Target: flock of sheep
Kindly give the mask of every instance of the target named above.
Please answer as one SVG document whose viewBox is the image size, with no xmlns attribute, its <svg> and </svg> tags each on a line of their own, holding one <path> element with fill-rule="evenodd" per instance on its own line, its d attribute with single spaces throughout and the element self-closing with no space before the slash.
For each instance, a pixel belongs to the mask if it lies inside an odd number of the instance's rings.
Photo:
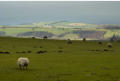
<svg viewBox="0 0 120 81">
<path fill-rule="evenodd" d="M 69 38 L 67 41 L 67 44 L 72 44 L 72 42 Z M 106 45 L 110 48 L 112 48 L 112 44 L 110 43 L 109 43 Z M 83 38 L 83 42 L 87 41 L 86 40 L 86 38 Z M 98 44 L 102 44 L 102 41 L 99 41 Z"/>
<path fill-rule="evenodd" d="M 18 65 L 20 69 L 21 70 L 27 69 L 25 70 L 27 70 L 29 63 L 29 59 L 25 57 L 21 57 L 19 58 L 18 59 Z M 67 41 L 67 44 L 72 44 L 72 42 L 69 38 Z M 112 44 L 110 43 L 109 43 L 106 45 L 110 48 L 112 48 Z M 100 42 L 99 40 L 98 44 L 102 44 L 101 40 Z M 84 42 L 87 40 L 84 38 L 83 41 Z"/>
</svg>

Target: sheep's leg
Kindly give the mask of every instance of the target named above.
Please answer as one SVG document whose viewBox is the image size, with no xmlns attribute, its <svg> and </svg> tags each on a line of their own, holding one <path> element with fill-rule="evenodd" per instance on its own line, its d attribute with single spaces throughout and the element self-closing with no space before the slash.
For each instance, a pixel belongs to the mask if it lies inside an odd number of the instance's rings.
<svg viewBox="0 0 120 81">
<path fill-rule="evenodd" d="M 20 64 L 19 66 L 20 70 L 22 70 L 22 66 Z"/>
<path fill-rule="evenodd" d="M 27 68 L 28 64 L 26 64 L 28 63 L 24 64 L 25 69 L 27 70 Z"/>
<path fill-rule="evenodd" d="M 26 69 L 27 71 L 27 67 L 26 65 Z"/>
<path fill-rule="evenodd" d="M 23 69 L 24 71 L 24 67 L 23 65 Z"/>
</svg>

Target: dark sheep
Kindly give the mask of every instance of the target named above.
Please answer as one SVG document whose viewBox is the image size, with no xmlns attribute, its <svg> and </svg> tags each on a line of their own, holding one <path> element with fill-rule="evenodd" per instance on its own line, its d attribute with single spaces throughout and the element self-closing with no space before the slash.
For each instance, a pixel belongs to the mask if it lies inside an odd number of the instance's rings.
<svg viewBox="0 0 120 81">
<path fill-rule="evenodd" d="M 83 38 L 83 42 L 87 41 L 86 40 L 86 38 Z"/>
<path fill-rule="evenodd" d="M 48 52 L 46 50 L 42 51 L 43 50 L 37 52 L 37 54 L 40 54 Z"/>
<path fill-rule="evenodd" d="M 112 48 L 112 44 L 110 43 L 107 44 L 108 48 Z"/>
<path fill-rule="evenodd" d="M 0 54 L 10 54 L 10 52 L 0 52 Z"/>
<path fill-rule="evenodd" d="M 10 54 L 10 52 L 3 52 L 6 54 Z"/>
<path fill-rule="evenodd" d="M 0 52 L 0 54 L 4 53 L 5 52 Z"/>
<path fill-rule="evenodd" d="M 31 51 L 26 51 L 29 53 L 31 53 Z"/>
<path fill-rule="evenodd" d="M 67 41 L 67 44 L 72 44 L 72 42 L 69 38 Z"/>
<path fill-rule="evenodd" d="M 23 53 L 27 53 L 24 51 L 20 52 Z"/>
<path fill-rule="evenodd" d="M 103 43 L 100 41 L 97 43 L 101 45 Z"/>
<path fill-rule="evenodd" d="M 39 47 L 42 48 L 42 46 Z"/>
<path fill-rule="evenodd" d="M 43 39 L 47 39 L 49 37 L 45 36 L 44 35 Z"/>
<path fill-rule="evenodd" d="M 59 53 L 64 52 L 62 50 L 58 50 Z"/>
<path fill-rule="evenodd" d="M 108 49 L 104 49 L 104 51 L 110 51 Z"/>
<path fill-rule="evenodd" d="M 104 51 L 114 51 L 109 49 L 108 49 L 104 49 Z"/>
<path fill-rule="evenodd" d="M 32 39 L 35 39 L 35 37 L 32 37 Z"/>
</svg>

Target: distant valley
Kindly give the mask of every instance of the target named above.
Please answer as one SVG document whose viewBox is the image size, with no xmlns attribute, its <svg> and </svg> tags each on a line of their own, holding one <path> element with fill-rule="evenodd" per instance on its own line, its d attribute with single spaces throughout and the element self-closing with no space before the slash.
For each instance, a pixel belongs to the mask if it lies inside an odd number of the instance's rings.
<svg viewBox="0 0 120 81">
<path fill-rule="evenodd" d="M 50 39 L 64 39 L 81 40 L 82 38 L 86 38 L 90 40 L 101 40 L 108 39 L 114 35 L 120 36 L 120 24 L 91 24 L 76 22 L 59 21 L 55 22 L 56 21 L 52 22 L 54 21 L 50 22 L 40 22 L 28 24 L 17 25 L 11 26 L 7 25 L 9 26 L 3 25 L 5 26 L 1 25 L 0 28 L 0 36 L 6 36 L 23 37 L 31 37 L 44 38 L 42 37 L 46 36 Z"/>
</svg>

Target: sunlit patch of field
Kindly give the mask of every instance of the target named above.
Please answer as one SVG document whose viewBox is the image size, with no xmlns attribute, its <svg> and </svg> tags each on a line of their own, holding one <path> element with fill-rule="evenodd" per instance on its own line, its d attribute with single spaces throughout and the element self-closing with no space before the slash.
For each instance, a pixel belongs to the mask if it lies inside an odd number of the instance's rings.
<svg viewBox="0 0 120 81">
<path fill-rule="evenodd" d="M 22 33 L 32 31 L 32 29 L 30 28 L 4 28 L 6 29 L 0 28 L 0 31 L 4 31 L 5 32 L 7 36 L 15 36 L 19 33 Z"/>
<path fill-rule="evenodd" d="M 120 42 L 111 42 L 113 46 L 112 48 L 108 48 L 107 45 L 108 42 L 103 42 L 102 46 L 96 41 L 89 41 L 85 42 L 79 41 L 72 41 L 72 44 L 67 44 L 65 40 L 44 40 L 40 39 L 24 38 L 14 38 L 4 37 L 0 37 L 0 81 L 120 81 L 120 55 Z M 22 56 L 23 57 L 28 57 L 30 60 L 30 64 L 28 68 L 28 70 L 24 70 L 22 71 L 18 69 L 17 60 L 17 58 Z M 41 51 L 47 51 L 45 52 L 39 52 Z M 104 50 L 107 49 L 107 51 Z M 4 53 L 7 52 L 9 53 Z"/>
</svg>

